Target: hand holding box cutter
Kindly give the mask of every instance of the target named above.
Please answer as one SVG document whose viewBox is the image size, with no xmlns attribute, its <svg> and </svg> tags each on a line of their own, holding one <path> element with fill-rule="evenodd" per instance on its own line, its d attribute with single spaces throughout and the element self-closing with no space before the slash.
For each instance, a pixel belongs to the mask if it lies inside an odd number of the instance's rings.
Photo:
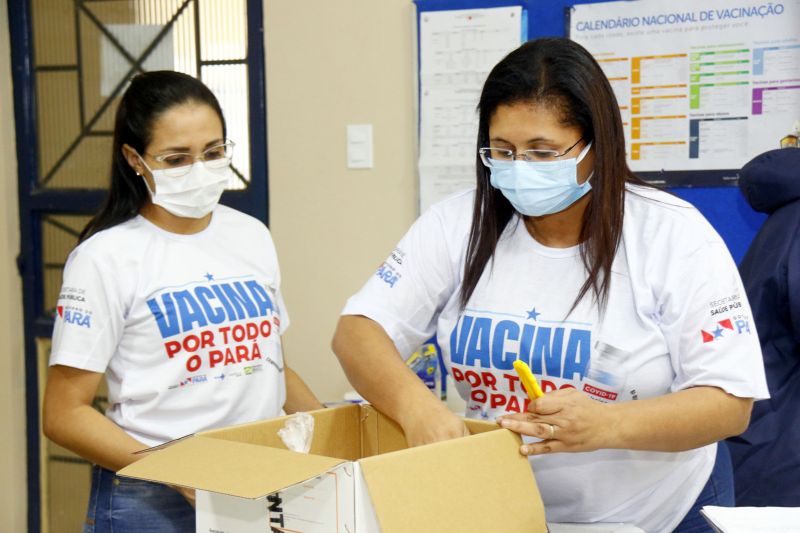
<svg viewBox="0 0 800 533">
<path fill-rule="evenodd" d="M 533 401 L 543 396 L 544 394 L 539 385 L 534 375 L 527 364 L 520 360 L 513 361 L 513 366 L 524 386 L 531 401 Z M 555 426 L 552 424 L 548 424 L 550 431 L 549 439 L 553 439 L 555 435 Z"/>
<path fill-rule="evenodd" d="M 544 394 L 539 385 L 535 377 L 526 363 L 520 360 L 513 361 L 513 366 L 520 378 L 525 388 L 529 398 L 533 401 L 543 396 Z"/>
</svg>

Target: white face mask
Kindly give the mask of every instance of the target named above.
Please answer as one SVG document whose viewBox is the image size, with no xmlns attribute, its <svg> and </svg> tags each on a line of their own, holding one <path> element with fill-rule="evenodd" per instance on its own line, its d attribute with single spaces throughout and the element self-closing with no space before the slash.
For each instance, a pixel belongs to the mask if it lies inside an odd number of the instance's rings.
<svg viewBox="0 0 800 533">
<path fill-rule="evenodd" d="M 151 190 L 144 176 L 145 183 L 150 193 L 153 204 L 160 206 L 172 214 L 179 217 L 199 219 L 212 212 L 218 203 L 220 198 L 231 175 L 230 165 L 217 168 L 209 168 L 202 162 L 195 162 L 187 174 L 177 177 L 167 175 L 164 170 L 157 169 L 153 170 L 142 161 L 151 173 L 155 184 L 155 191 Z"/>
</svg>

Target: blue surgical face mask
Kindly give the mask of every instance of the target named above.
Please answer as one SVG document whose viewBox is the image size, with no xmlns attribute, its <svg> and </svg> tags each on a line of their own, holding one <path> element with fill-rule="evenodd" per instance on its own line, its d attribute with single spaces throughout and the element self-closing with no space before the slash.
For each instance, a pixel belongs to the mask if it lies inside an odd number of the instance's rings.
<svg viewBox="0 0 800 533">
<path fill-rule="evenodd" d="M 588 152 L 592 144 L 591 141 L 579 154 L 577 158 L 549 162 L 509 161 L 493 161 L 490 182 L 493 187 L 500 190 L 518 212 L 527 216 L 541 216 L 562 211 L 580 199 L 592 189 L 588 179 L 582 184 L 577 183 L 577 166 Z"/>
</svg>

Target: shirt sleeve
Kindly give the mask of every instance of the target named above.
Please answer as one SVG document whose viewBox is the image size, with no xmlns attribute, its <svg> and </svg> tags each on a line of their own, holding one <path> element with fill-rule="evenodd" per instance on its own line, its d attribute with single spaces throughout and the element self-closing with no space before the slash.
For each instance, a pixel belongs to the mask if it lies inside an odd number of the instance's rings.
<svg viewBox="0 0 800 533">
<path fill-rule="evenodd" d="M 437 316 L 460 285 L 458 244 L 464 240 L 460 232 L 447 227 L 443 214 L 434 207 L 425 212 L 412 226 L 389 256 L 366 283 L 361 290 L 349 299 L 342 311 L 342 315 L 363 315 L 379 323 L 393 341 L 402 357 L 406 359 L 424 342 L 435 333 Z"/>
<path fill-rule="evenodd" d="M 105 371 L 111 358 L 115 353 L 123 332 L 126 313 L 126 307 L 123 295 L 123 280 L 118 279 L 118 270 L 111 265 L 103 265 L 101 260 L 86 250 L 78 248 L 70 256 L 64 269 L 63 282 L 57 304 L 50 360 L 50 365 L 63 365 L 101 373 Z"/>
<path fill-rule="evenodd" d="M 787 293 L 790 323 L 790 328 L 795 344 L 800 345 L 800 239 L 794 238 L 793 242 L 790 248 L 787 261 Z"/>
<path fill-rule="evenodd" d="M 672 385 L 673 391 L 699 386 L 716 386 L 735 396 L 762 399 L 769 397 L 760 345 L 748 300 L 734 262 L 721 238 L 705 241 L 702 246 L 685 255 L 676 252 L 667 272 L 659 307 L 661 328 L 667 341 L 676 376 Z"/>
</svg>

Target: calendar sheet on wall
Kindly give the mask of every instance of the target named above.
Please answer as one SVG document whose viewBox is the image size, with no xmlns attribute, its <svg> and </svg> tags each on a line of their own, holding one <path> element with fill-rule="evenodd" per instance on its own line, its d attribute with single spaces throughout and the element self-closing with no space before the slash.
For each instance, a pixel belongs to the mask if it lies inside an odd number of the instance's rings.
<svg viewBox="0 0 800 533">
<path fill-rule="evenodd" d="M 483 84 L 490 70 L 508 53 L 518 47 L 524 38 L 523 29 L 527 27 L 522 6 L 440 11 L 424 11 L 419 14 L 419 61 L 420 107 L 419 150 L 420 212 L 439 200 L 457 191 L 474 186 L 478 118 L 476 109 Z"/>
<path fill-rule="evenodd" d="M 649 0 L 612 2 L 572 6 L 569 17 L 570 38 L 587 48 L 602 66 L 616 94 L 625 126 L 629 163 L 632 169 L 647 178 L 670 185 L 723 185 L 736 180 L 736 170 L 759 153 L 779 147 L 779 140 L 792 130 L 794 122 L 800 117 L 800 0 L 784 0 L 777 2 L 741 0 Z"/>
</svg>

